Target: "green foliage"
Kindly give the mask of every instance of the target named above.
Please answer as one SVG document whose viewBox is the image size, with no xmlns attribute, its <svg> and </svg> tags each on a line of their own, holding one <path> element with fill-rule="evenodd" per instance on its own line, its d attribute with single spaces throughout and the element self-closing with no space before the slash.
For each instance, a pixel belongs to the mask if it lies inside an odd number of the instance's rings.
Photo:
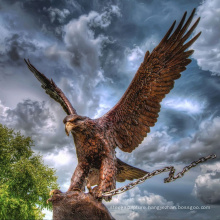
<svg viewBox="0 0 220 220">
<path fill-rule="evenodd" d="M 41 211 L 44 208 L 51 209 L 51 205 L 46 202 L 49 196 L 49 192 L 53 189 L 58 189 L 57 180 L 54 170 L 43 164 L 42 156 L 34 153 L 31 149 L 33 142 L 30 137 L 23 137 L 20 133 L 16 133 L 12 130 L 0 124 L 0 219 L 20 220 L 29 219 L 43 219 L 43 215 Z"/>
</svg>

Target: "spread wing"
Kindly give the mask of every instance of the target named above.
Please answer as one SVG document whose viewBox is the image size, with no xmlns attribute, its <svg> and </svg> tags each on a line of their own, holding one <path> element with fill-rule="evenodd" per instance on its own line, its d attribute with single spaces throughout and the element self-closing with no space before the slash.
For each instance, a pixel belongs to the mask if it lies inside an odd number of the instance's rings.
<svg viewBox="0 0 220 220">
<path fill-rule="evenodd" d="M 174 85 L 174 80 L 178 79 L 181 75 L 180 73 L 186 69 L 186 66 L 192 61 L 188 58 L 193 52 L 193 50 L 186 51 L 196 40 L 200 36 L 201 32 L 187 42 L 187 40 L 198 24 L 200 18 L 198 18 L 191 28 L 187 31 L 195 12 L 195 8 L 186 22 L 185 23 L 186 11 L 177 28 L 174 31 L 175 21 L 157 47 L 151 53 L 147 52 L 142 63 L 127 90 L 117 104 L 108 112 L 97 120 L 100 124 L 110 130 L 109 136 L 111 136 L 112 144 L 119 147 L 122 150 L 126 152 L 131 152 L 139 145 L 150 130 L 150 127 L 154 126 L 157 120 L 160 109 L 160 103 L 167 93 L 168 94 Z"/>
<path fill-rule="evenodd" d="M 50 95 L 51 99 L 52 98 L 59 103 L 60 103 L 67 115 L 73 114 L 77 114 L 75 109 L 74 109 L 69 101 L 60 88 L 56 86 L 56 85 L 52 79 L 50 80 L 43 74 L 38 71 L 30 62 L 31 61 L 27 60 L 24 59 L 27 65 L 30 70 L 41 83 L 42 88 L 45 89 L 45 92 Z"/>
<path fill-rule="evenodd" d="M 138 179 L 146 175 L 148 172 L 145 171 L 127 164 L 117 158 L 117 166 L 116 164 L 117 169 L 116 180 L 119 182 L 123 182 L 127 180 L 131 180 Z M 91 186 L 98 185 L 99 183 L 100 170 L 95 168 L 91 168 L 93 169 L 90 169 L 88 176 L 89 181 L 91 185 Z"/>
</svg>

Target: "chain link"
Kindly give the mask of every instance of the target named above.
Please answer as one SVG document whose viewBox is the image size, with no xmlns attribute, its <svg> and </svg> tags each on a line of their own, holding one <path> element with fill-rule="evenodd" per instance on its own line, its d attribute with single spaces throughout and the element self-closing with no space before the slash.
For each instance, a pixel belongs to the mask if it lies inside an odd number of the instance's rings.
<svg viewBox="0 0 220 220">
<path fill-rule="evenodd" d="M 165 167 L 161 169 L 156 170 L 150 173 L 148 173 L 143 177 L 134 182 L 132 182 L 124 186 L 117 189 L 112 190 L 108 192 L 103 193 L 102 196 L 104 197 L 117 195 L 127 191 L 135 187 L 135 186 L 144 182 L 148 179 L 152 178 L 152 177 L 160 174 L 164 172 L 168 172 L 169 170 L 169 177 L 164 179 L 164 183 L 166 183 L 174 181 L 179 178 L 183 177 L 185 173 L 191 169 L 199 164 L 204 162 L 210 159 L 215 159 L 217 155 L 213 154 L 206 157 L 203 157 L 198 160 L 193 162 L 189 165 L 184 167 L 182 171 L 176 174 L 178 175 L 174 176 L 175 172 L 175 168 L 172 166 Z"/>
</svg>

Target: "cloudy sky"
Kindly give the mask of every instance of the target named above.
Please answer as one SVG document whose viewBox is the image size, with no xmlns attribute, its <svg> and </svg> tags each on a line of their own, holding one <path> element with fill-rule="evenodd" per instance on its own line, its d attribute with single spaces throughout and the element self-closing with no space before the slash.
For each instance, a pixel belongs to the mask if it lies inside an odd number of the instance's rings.
<svg viewBox="0 0 220 220">
<path fill-rule="evenodd" d="M 45 163 L 57 170 L 58 180 L 62 191 L 66 191 L 70 183 L 71 176 L 76 166 L 77 162 L 73 140 L 65 135 L 62 119 L 66 116 L 61 107 L 45 94 L 39 83 L 25 65 L 23 59 L 28 58 L 42 72 L 57 83 L 73 104 L 79 114 L 95 118 L 101 116 L 116 104 L 127 88 L 142 60 L 146 51 L 151 51 L 159 42 L 175 19 L 179 21 L 185 11 L 191 12 L 193 8 L 197 8 L 196 17 L 201 16 L 201 21 L 195 32 L 202 31 L 202 35 L 192 47 L 195 51 L 192 57 L 192 62 L 179 80 L 176 81 L 174 89 L 163 101 L 159 119 L 156 125 L 148 136 L 139 147 L 132 154 L 117 151 L 117 157 L 130 164 L 149 171 L 169 165 L 174 165 L 178 171 L 193 161 L 213 153 L 220 155 L 220 36 L 220 0 L 166 0 L 126 0 L 122 1 L 116 0 L 92 1 L 66 0 L 61 1 L 55 0 L 0 0 L 0 123 L 20 131 L 25 135 L 32 137 L 35 142 L 34 150 L 43 155 Z M 117 219 L 202 219 L 219 219 L 220 191 L 220 162 L 218 158 L 195 168 L 186 174 L 183 178 L 171 183 L 163 184 L 163 178 L 168 177 L 166 173 L 153 178 L 126 193 L 114 197 L 112 201 L 106 204 L 113 216 Z M 51 218 L 51 213 L 47 212 L 46 220 Z M 166 206 L 168 210 L 158 210 Z"/>
</svg>

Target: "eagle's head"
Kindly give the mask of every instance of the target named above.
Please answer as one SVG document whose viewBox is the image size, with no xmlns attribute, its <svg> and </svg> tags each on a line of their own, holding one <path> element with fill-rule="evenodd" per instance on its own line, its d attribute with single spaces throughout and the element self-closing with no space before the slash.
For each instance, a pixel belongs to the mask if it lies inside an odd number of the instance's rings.
<svg viewBox="0 0 220 220">
<path fill-rule="evenodd" d="M 70 115 L 69 115 L 64 118 L 63 122 L 65 125 L 65 130 L 68 137 L 69 135 L 69 133 L 73 131 L 73 132 L 77 130 L 78 129 L 83 129 L 84 125 L 84 120 L 88 117 L 84 117 L 74 114 Z"/>
</svg>

